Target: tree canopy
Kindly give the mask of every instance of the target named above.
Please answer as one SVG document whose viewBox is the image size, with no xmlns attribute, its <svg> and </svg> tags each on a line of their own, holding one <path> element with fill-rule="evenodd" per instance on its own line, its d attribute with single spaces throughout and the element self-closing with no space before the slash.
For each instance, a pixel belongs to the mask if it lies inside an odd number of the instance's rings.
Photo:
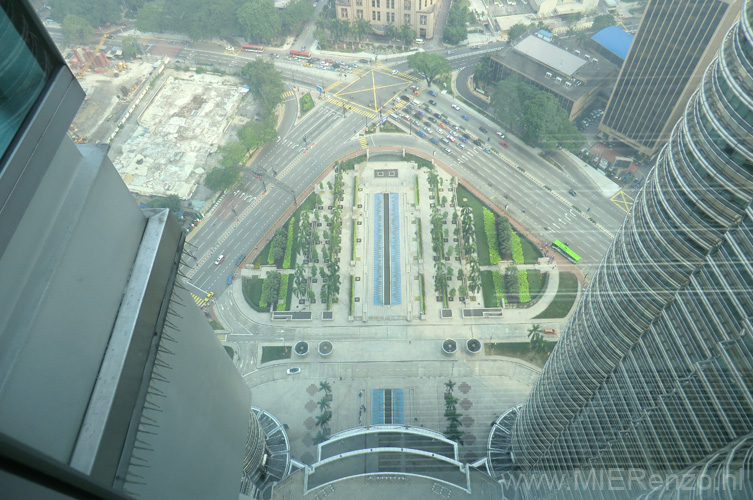
<svg viewBox="0 0 753 500">
<path fill-rule="evenodd" d="M 206 187 L 214 191 L 226 190 L 232 187 L 240 181 L 241 177 L 241 171 L 236 165 L 226 167 L 219 167 L 215 168 L 208 173 L 205 179 L 204 183 Z"/>
<path fill-rule="evenodd" d="M 253 0 L 244 4 L 238 12 L 238 19 L 244 31 L 245 37 L 249 40 L 260 43 L 268 43 L 281 35 L 282 23 L 278 11 L 274 6 L 273 0 Z"/>
<path fill-rule="evenodd" d="M 48 0 L 47 2 L 50 6 L 50 17 L 54 20 L 62 24 L 67 16 L 72 15 L 85 19 L 91 27 L 98 27 L 104 25 L 109 22 L 114 23 L 120 21 L 122 16 L 122 9 L 118 0 Z"/>
<path fill-rule="evenodd" d="M 595 17 L 592 25 L 589 31 L 597 32 L 605 28 L 610 26 L 615 25 L 615 20 L 613 14 L 603 14 Z"/>
<path fill-rule="evenodd" d="M 444 29 L 443 37 L 443 41 L 452 45 L 456 45 L 467 39 L 467 30 L 466 23 L 470 14 L 468 0 L 456 0 L 452 5 L 449 12 L 447 22 Z"/>
<path fill-rule="evenodd" d="M 61 30 L 64 38 L 67 43 L 83 43 L 94 37 L 94 29 L 86 19 L 73 14 L 69 14 L 64 19 L 61 26 Z"/>
<path fill-rule="evenodd" d="M 242 69 L 242 73 L 246 78 L 253 94 L 264 106 L 266 112 L 271 112 L 282 100 L 282 95 L 284 88 L 281 73 L 275 67 L 273 62 L 257 59 L 246 64 Z"/>
<path fill-rule="evenodd" d="M 428 86 L 431 87 L 433 81 L 443 76 L 451 74 L 452 69 L 447 59 L 440 55 L 423 52 L 418 52 L 408 57 L 407 61 L 410 68 L 424 74 Z"/>
<path fill-rule="evenodd" d="M 525 34 L 528 32 L 528 28 L 525 24 L 521 23 L 515 23 L 508 31 L 508 42 L 511 43 L 515 42 Z"/>
<path fill-rule="evenodd" d="M 567 114 L 554 95 L 522 82 L 516 78 L 512 77 L 503 80 L 498 83 L 491 100 L 494 109 L 499 120 L 507 126 L 522 129 L 523 133 L 523 140 L 530 145 L 538 144 L 545 149 L 554 149 L 558 143 L 572 152 L 577 152 L 585 141 L 584 137 L 568 119 Z"/>
<path fill-rule="evenodd" d="M 169 195 L 165 197 L 157 197 L 148 202 L 147 206 L 151 208 L 168 208 L 172 212 L 176 214 L 181 211 L 181 202 L 180 198 L 176 195 Z"/>
</svg>

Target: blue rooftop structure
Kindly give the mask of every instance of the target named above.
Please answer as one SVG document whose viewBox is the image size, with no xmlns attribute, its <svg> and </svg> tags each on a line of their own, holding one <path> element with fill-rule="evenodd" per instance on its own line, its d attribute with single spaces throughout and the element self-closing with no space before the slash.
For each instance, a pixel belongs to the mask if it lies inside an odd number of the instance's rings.
<svg viewBox="0 0 753 500">
<path fill-rule="evenodd" d="M 625 59 L 634 38 L 635 37 L 617 26 L 610 26 L 601 30 L 592 36 L 593 40 L 605 48 L 619 57 L 623 60 Z"/>
<path fill-rule="evenodd" d="M 550 32 L 544 29 L 540 29 L 536 34 L 539 38 L 543 39 L 546 41 L 551 42 L 553 39 L 554 35 Z"/>
</svg>

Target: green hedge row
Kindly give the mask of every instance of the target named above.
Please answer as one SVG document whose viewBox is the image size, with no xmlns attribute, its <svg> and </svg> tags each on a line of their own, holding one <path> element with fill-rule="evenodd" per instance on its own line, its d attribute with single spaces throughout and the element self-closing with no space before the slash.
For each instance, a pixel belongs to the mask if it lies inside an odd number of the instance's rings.
<svg viewBox="0 0 753 500">
<path fill-rule="evenodd" d="M 288 225 L 288 229 L 286 245 L 285 254 L 283 262 L 283 269 L 289 269 L 291 262 L 293 246 L 294 238 L 295 222 L 295 218 L 291 217 Z"/>
<path fill-rule="evenodd" d="M 516 265 L 520 265 L 524 264 L 524 257 L 520 238 L 516 232 L 511 229 L 511 233 L 512 253 L 513 259 Z"/>
<path fill-rule="evenodd" d="M 417 207 L 419 204 L 419 182 L 418 175 L 414 175 L 415 189 L 415 200 Z"/>
<path fill-rule="evenodd" d="M 280 287 L 279 298 L 283 299 L 284 302 L 287 302 L 288 288 L 288 284 L 289 274 L 281 274 L 281 282 Z M 289 307 L 287 307 L 287 304 L 283 304 L 286 306 L 284 310 L 289 310 Z"/>
<path fill-rule="evenodd" d="M 350 309 L 349 316 L 353 317 L 354 301 L 354 296 L 355 280 L 355 276 L 351 275 L 350 297 Z"/>
<path fill-rule="evenodd" d="M 486 234 L 489 251 L 490 261 L 491 265 L 496 265 L 501 259 L 498 250 L 495 215 L 490 210 L 483 206 L 484 229 Z"/>
<path fill-rule="evenodd" d="M 421 314 L 425 314 L 425 299 L 424 282 L 424 278 L 422 274 L 420 274 L 419 277 L 420 299 Z"/>
<path fill-rule="evenodd" d="M 521 303 L 525 303 L 530 302 L 531 299 L 529 291 L 529 284 L 526 270 L 518 270 L 517 272 L 520 289 L 519 298 Z"/>
<path fill-rule="evenodd" d="M 422 219 L 418 218 L 416 219 L 417 225 L 417 235 L 418 255 L 418 259 L 422 259 L 422 255 L 423 251 L 422 246 L 421 220 Z"/>
<path fill-rule="evenodd" d="M 354 209 L 357 205 L 358 182 L 358 177 L 354 175 L 354 185 L 353 204 Z"/>
<path fill-rule="evenodd" d="M 492 273 L 493 280 L 496 297 L 498 301 L 505 297 L 505 291 L 504 276 L 498 271 L 494 270 Z"/>
<path fill-rule="evenodd" d="M 261 295 L 259 299 L 259 307 L 266 311 L 268 307 L 267 300 L 267 291 L 266 280 L 263 281 Z"/>
</svg>

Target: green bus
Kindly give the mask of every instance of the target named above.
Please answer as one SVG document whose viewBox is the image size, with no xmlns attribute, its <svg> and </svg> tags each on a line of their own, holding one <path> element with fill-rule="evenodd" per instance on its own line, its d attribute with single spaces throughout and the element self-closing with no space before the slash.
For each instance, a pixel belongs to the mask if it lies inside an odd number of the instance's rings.
<svg viewBox="0 0 753 500">
<path fill-rule="evenodd" d="M 566 245 L 557 239 L 552 242 L 552 247 L 564 256 L 570 261 L 574 263 L 578 263 L 581 257 Z"/>
</svg>

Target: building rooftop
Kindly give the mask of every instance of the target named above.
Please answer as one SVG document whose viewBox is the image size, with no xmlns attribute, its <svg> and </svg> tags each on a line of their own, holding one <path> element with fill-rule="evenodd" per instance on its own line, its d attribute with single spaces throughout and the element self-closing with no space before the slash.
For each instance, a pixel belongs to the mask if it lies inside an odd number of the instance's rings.
<svg viewBox="0 0 753 500">
<path fill-rule="evenodd" d="M 618 26 L 609 26 L 593 35 L 592 39 L 597 43 L 623 60 L 626 58 L 634 37 L 632 34 L 628 33 Z"/>
<path fill-rule="evenodd" d="M 513 50 L 547 67 L 567 76 L 571 76 L 588 61 L 539 38 L 535 36 L 528 36 L 516 45 Z"/>
</svg>

